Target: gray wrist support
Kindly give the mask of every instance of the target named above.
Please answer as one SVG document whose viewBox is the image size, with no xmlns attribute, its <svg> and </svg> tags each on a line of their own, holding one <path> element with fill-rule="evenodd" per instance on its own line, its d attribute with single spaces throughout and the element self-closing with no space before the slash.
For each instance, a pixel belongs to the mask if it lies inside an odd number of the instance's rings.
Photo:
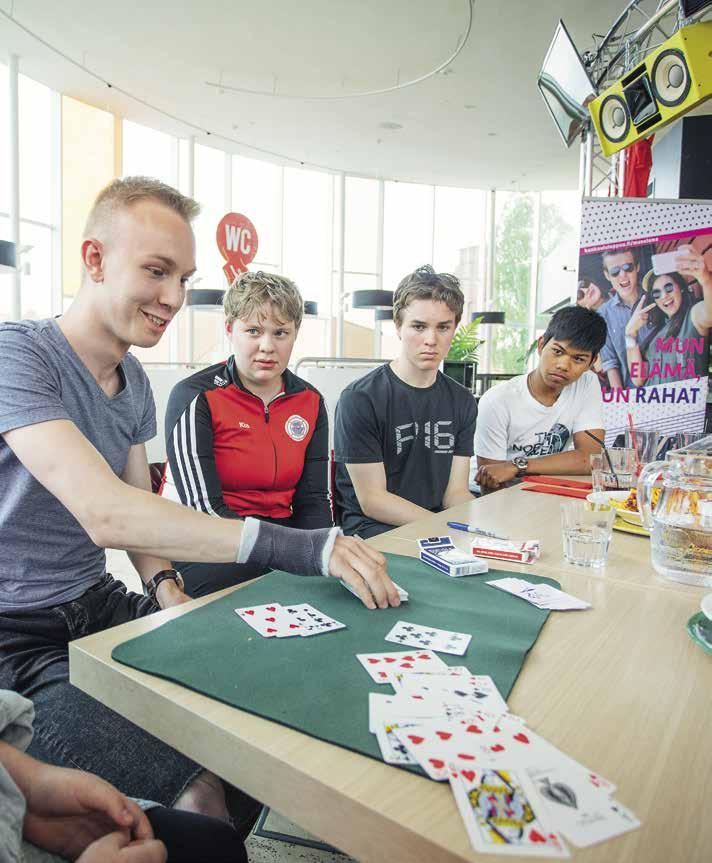
<svg viewBox="0 0 712 863">
<path fill-rule="evenodd" d="M 294 529 L 248 517 L 245 521 L 236 562 L 253 564 L 258 566 L 284 570 L 298 575 L 313 576 L 328 575 L 328 566 L 336 538 L 342 532 L 337 527 L 306 531 Z"/>
</svg>

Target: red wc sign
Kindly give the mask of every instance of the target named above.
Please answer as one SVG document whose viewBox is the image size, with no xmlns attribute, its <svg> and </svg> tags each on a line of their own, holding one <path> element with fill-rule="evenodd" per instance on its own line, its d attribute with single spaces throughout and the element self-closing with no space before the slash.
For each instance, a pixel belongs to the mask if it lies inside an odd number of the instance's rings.
<svg viewBox="0 0 712 863">
<path fill-rule="evenodd" d="M 238 213 L 228 213 L 221 220 L 217 228 L 216 239 L 219 251 L 226 263 L 223 267 L 228 283 L 232 284 L 239 274 L 247 270 L 247 266 L 255 257 L 258 247 L 258 236 L 255 227 L 247 217 Z"/>
</svg>

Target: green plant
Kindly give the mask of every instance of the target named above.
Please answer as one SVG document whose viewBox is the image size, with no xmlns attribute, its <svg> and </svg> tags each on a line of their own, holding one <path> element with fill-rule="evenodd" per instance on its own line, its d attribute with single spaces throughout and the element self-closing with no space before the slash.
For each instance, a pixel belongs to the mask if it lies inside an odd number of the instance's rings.
<svg viewBox="0 0 712 863">
<path fill-rule="evenodd" d="M 477 353 L 480 346 L 484 343 L 483 339 L 479 338 L 477 331 L 482 319 L 483 318 L 479 317 L 468 324 L 462 324 L 456 331 L 448 354 L 445 360 L 452 361 L 477 362 Z"/>
<path fill-rule="evenodd" d="M 538 338 L 535 338 L 531 343 L 524 354 L 517 358 L 517 362 L 522 364 L 524 370 L 525 372 L 530 358 L 536 351 L 538 346 Z"/>
</svg>

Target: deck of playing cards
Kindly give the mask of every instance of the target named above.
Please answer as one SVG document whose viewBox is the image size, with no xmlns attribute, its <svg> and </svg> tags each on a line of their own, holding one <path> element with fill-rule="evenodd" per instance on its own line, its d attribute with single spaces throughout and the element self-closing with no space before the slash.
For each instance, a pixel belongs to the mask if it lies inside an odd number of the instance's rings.
<svg viewBox="0 0 712 863">
<path fill-rule="evenodd" d="M 276 602 L 266 604 L 235 609 L 235 613 L 253 629 L 265 638 L 275 637 L 280 638 L 299 636 L 311 636 L 346 628 L 344 624 L 330 617 L 307 603 L 285 606 Z"/>
<path fill-rule="evenodd" d="M 473 848 L 482 853 L 551 858 L 569 858 L 564 838 L 581 848 L 616 837 L 641 825 L 633 813 L 612 798 L 616 786 L 562 752 L 511 714 L 490 676 L 473 674 L 464 666 L 431 665 L 434 655 L 415 650 L 412 654 L 375 654 L 358 657 L 376 682 L 392 682 L 396 694 L 369 694 L 369 729 L 376 737 L 385 763 L 401 766 L 419 766 L 431 780 L 449 782 Z"/>
<path fill-rule="evenodd" d="M 507 577 L 495 580 L 488 581 L 487 584 L 518 597 L 541 609 L 554 610 L 582 610 L 590 608 L 590 604 L 586 602 L 545 583 L 533 584 L 523 579 L 512 577 Z"/>
<path fill-rule="evenodd" d="M 540 555 L 540 545 L 539 540 L 530 540 L 519 542 L 477 536 L 472 542 L 472 553 L 481 557 L 510 561 L 529 564 L 537 560 Z"/>
<path fill-rule="evenodd" d="M 420 560 L 452 577 L 459 577 L 485 573 L 489 571 L 486 562 L 475 556 L 463 552 L 456 548 L 450 536 L 444 536 L 417 540 L 420 548 Z"/>
<path fill-rule="evenodd" d="M 409 600 L 409 595 L 407 591 L 396 583 L 393 581 L 394 586 L 395 586 L 402 604 Z M 359 596 L 354 587 L 342 580 L 341 583 L 343 587 L 344 587 L 355 596 Z"/>
</svg>

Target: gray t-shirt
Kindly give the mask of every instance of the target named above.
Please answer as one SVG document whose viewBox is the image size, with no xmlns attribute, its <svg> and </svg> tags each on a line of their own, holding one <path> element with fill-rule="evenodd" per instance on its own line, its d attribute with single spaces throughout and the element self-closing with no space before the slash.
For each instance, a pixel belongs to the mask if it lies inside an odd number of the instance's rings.
<svg viewBox="0 0 712 863">
<path fill-rule="evenodd" d="M 138 360 L 128 353 L 118 367 L 124 386 L 114 397 L 108 397 L 70 345 L 54 319 L 0 323 L 0 435 L 14 429 L 43 422 L 62 419 L 72 421 L 120 477 L 125 468 L 130 447 L 150 440 L 156 433 L 155 407 L 148 379 Z M 91 539 L 71 513 L 26 470 L 0 436 L 0 612 L 24 611 L 61 604 L 76 598 L 101 579 L 105 571 L 105 553 Z M 56 459 L 63 459 L 62 452 L 56 452 Z"/>
</svg>

